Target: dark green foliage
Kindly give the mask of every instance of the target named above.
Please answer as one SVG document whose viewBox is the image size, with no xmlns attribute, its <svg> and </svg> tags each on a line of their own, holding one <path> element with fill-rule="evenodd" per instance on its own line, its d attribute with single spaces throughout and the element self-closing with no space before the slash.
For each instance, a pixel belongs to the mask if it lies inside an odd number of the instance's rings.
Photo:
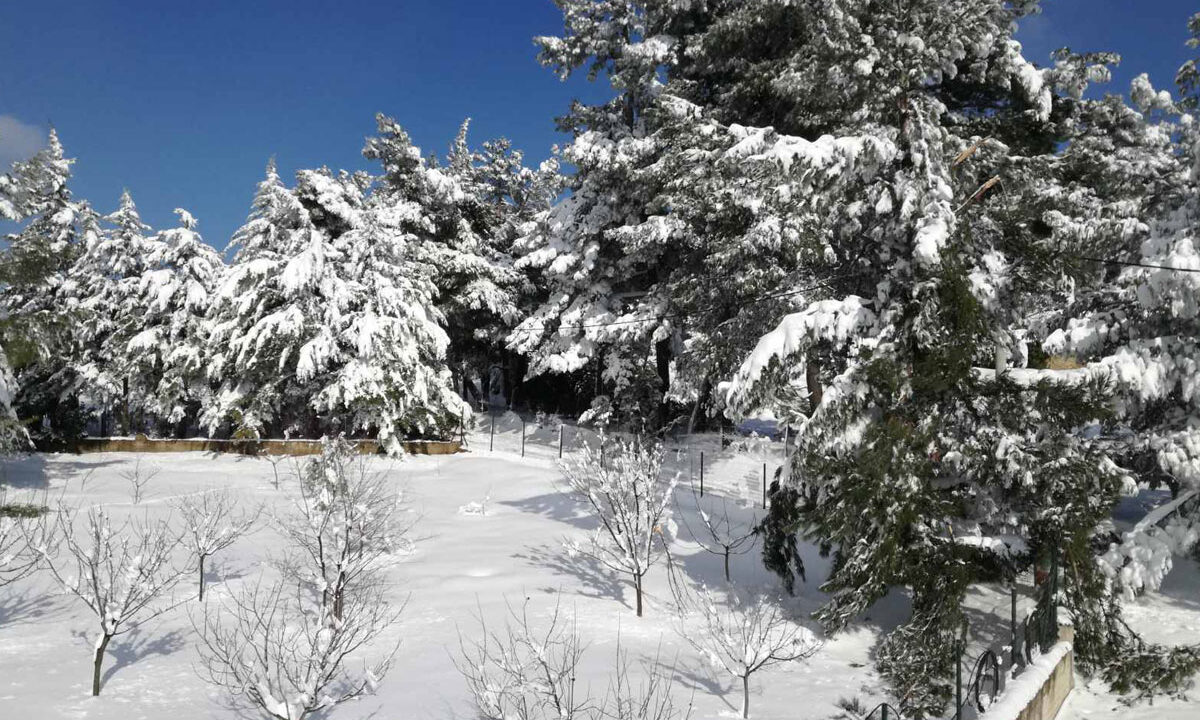
<svg viewBox="0 0 1200 720">
<path fill-rule="evenodd" d="M 781 485 L 777 480 L 772 482 L 769 493 L 770 511 L 755 530 L 763 539 L 762 559 L 765 567 L 778 575 L 789 595 L 794 594 L 796 577 L 806 582 L 804 563 L 799 553 L 796 534 L 800 523 L 800 501 L 797 490 L 790 485 Z"/>
<path fill-rule="evenodd" d="M 19 503 L 11 504 L 0 504 L 0 517 L 16 518 L 27 519 L 40 517 L 48 512 L 48 508 L 44 506 L 31 504 Z"/>
</svg>

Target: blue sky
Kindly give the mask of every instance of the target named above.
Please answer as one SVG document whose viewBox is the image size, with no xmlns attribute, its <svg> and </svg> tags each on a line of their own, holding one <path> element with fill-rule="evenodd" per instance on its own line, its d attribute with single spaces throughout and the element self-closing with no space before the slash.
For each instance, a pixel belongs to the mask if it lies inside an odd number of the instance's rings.
<svg viewBox="0 0 1200 720">
<path fill-rule="evenodd" d="M 471 116 L 473 141 L 504 135 L 539 161 L 563 138 L 554 131 L 554 118 L 564 113 L 573 97 L 600 98 L 605 90 L 580 81 L 562 82 L 536 62 L 532 36 L 559 32 L 562 20 L 551 0 L 401 0 L 332 2 L 259 0 L 191 2 L 70 0 L 7 3 L 0 26 L 0 163 L 30 153 L 53 122 L 76 163 L 73 190 L 105 213 L 112 210 L 123 187 L 131 190 L 145 219 L 158 227 L 175 224 L 170 210 L 181 205 L 195 214 L 208 241 L 220 248 L 244 219 L 267 158 L 276 155 L 282 172 L 325 164 L 337 168 L 370 167 L 359 154 L 377 111 L 396 116 L 425 151 L 444 151 L 464 117 Z M 1124 59 L 1111 88 L 1124 92 L 1134 74 L 1148 71 L 1157 86 L 1173 89 L 1174 71 L 1187 56 L 1185 21 L 1197 8 L 1194 0 L 1044 0 L 1044 15 L 1027 22 L 1019 32 L 1028 57 L 1045 65 L 1054 48 L 1118 51 Z"/>
</svg>

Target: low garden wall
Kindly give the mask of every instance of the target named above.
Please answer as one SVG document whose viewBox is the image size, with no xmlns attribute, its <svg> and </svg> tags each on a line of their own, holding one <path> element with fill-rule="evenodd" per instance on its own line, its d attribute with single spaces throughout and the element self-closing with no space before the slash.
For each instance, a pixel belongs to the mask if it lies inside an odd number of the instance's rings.
<svg viewBox="0 0 1200 720">
<path fill-rule="evenodd" d="M 251 455 L 283 455 L 298 456 L 315 455 L 321 452 L 322 443 L 318 440 L 298 440 L 210 439 L 201 438 L 187 439 L 150 439 L 142 434 L 133 437 L 119 438 L 84 438 L 77 441 L 71 450 L 80 453 L 120 452 L 143 453 L 180 452 L 209 452 Z M 461 451 L 461 443 L 457 441 L 405 441 L 403 445 L 406 453 L 421 455 L 434 455 L 453 454 Z M 381 444 L 374 440 L 353 440 L 361 454 L 376 454 L 381 452 Z"/>
<path fill-rule="evenodd" d="M 1009 682 L 1003 693 L 993 705 L 980 715 L 980 720 L 1054 720 L 1074 685 L 1073 634 L 1071 628 L 1060 628 L 1060 640 L 1045 653 L 1037 658 L 1023 673 Z"/>
</svg>

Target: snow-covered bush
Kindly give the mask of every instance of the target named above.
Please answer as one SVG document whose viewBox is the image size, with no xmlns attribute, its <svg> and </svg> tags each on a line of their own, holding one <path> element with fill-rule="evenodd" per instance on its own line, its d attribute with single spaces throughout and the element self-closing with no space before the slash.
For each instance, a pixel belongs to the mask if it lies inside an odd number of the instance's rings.
<svg viewBox="0 0 1200 720">
<path fill-rule="evenodd" d="M 679 636 L 701 653 L 715 669 L 731 675 L 741 681 L 743 693 L 742 718 L 750 718 L 750 679 L 756 672 L 772 666 L 811 658 L 820 648 L 822 644 L 811 631 L 795 622 L 776 598 L 727 585 L 724 593 L 717 593 L 705 586 L 693 589 L 685 581 L 672 584 L 678 611 L 677 629 Z"/>
<path fill-rule="evenodd" d="M 101 688 L 101 669 L 106 650 L 113 638 L 143 626 L 155 618 L 177 607 L 183 601 L 173 597 L 172 592 L 187 570 L 175 560 L 180 538 L 169 527 L 169 520 L 156 521 L 129 519 L 119 524 L 114 523 L 108 511 L 101 507 L 89 508 L 81 524 L 76 522 L 77 510 L 61 505 L 57 511 L 57 531 L 61 536 L 66 558 L 47 553 L 48 567 L 59 584 L 92 612 L 98 625 L 93 658 L 92 695 L 99 695 Z"/>
<path fill-rule="evenodd" d="M 565 490 L 578 499 L 599 524 L 588 542 L 568 541 L 567 552 L 584 554 L 612 571 L 630 577 L 635 591 L 637 616 L 643 615 L 643 578 L 666 552 L 671 538 L 671 507 L 678 476 L 663 481 L 662 470 L 663 451 L 660 444 L 640 439 L 607 441 L 602 434 L 598 446 L 587 445 L 578 453 L 560 462 Z"/>
<path fill-rule="evenodd" d="M 213 555 L 232 546 L 239 539 L 253 530 L 262 511 L 261 506 L 244 512 L 238 510 L 236 498 L 227 490 L 210 490 L 196 495 L 186 495 L 176 501 L 175 506 L 184 525 L 183 541 L 191 551 L 196 561 L 198 582 L 198 599 L 203 601 L 205 594 L 205 561 Z"/>
</svg>

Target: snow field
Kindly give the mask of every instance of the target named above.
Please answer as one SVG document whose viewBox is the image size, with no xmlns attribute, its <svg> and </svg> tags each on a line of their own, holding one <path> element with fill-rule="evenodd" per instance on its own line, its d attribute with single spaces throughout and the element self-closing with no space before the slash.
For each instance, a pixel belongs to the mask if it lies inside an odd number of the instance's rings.
<svg viewBox="0 0 1200 720">
<path fill-rule="evenodd" d="M 556 446 L 526 441 L 527 458 L 519 458 L 519 432 L 497 432 L 495 452 L 487 452 L 487 421 L 469 439 L 473 452 L 456 456 L 412 457 L 400 462 L 372 457 L 371 466 L 405 489 L 417 521 L 415 548 L 387 568 L 388 596 L 394 603 L 410 600 L 402 619 L 374 645 L 382 653 L 399 639 L 401 652 L 376 695 L 333 710 L 330 718 L 355 718 L 377 711 L 380 717 L 447 719 L 473 717 L 465 685 L 453 664 L 460 636 L 478 635 L 478 616 L 495 629 L 507 616 L 506 602 L 517 608 L 527 597 L 535 618 L 548 614 L 557 600 L 572 614 L 587 646 L 579 683 L 603 694 L 619 645 L 635 663 L 656 658 L 675 669 L 675 699 L 694 705 L 694 718 L 737 717 L 740 706 L 739 682 L 715 669 L 674 633 L 666 566 L 656 566 L 647 577 L 647 616 L 635 618 L 632 587 L 582 555 L 570 556 L 563 547 L 567 539 L 585 540 L 595 525 L 557 484 Z M 0 600 L 0 705 L 3 717 L 124 719 L 238 717 L 196 674 L 196 640 L 189 615 L 198 615 L 195 599 L 143 629 L 114 640 L 106 660 L 102 696 L 90 698 L 90 659 L 95 637 L 94 617 L 42 572 L 10 588 Z M 270 462 L 238 456 L 183 453 L 141 456 L 143 469 L 158 469 L 138 506 L 131 503 L 128 474 L 139 460 L 134 454 L 36 455 L 4 464 L 13 499 L 29 493 L 71 505 L 104 505 L 118 522 L 132 512 L 158 518 L 171 515 L 174 500 L 213 488 L 228 488 L 243 507 L 265 506 L 264 518 L 287 512 L 298 493 L 294 471 L 285 464 L 276 490 Z M 871 652 L 880 636 L 908 615 L 905 593 L 895 592 L 847 631 L 829 640 L 811 660 L 764 671 L 750 682 L 754 718 L 821 719 L 837 716 L 839 700 L 857 698 L 869 709 L 887 696 L 871 664 Z M 777 443 L 717 454 L 717 439 L 700 436 L 666 464 L 682 473 L 674 509 L 693 530 L 700 530 L 686 460 L 706 448 L 706 502 L 720 502 L 722 493 L 740 519 L 760 514 L 758 495 L 745 476 L 781 448 Z M 1200 642 L 1200 570 L 1189 560 L 1168 576 L 1163 593 L 1128 605 L 1129 619 L 1152 640 Z M 283 540 L 267 519 L 253 534 L 210 560 L 208 602 L 216 603 L 261 575 L 277 576 L 269 560 L 283 552 Z M 1073 693 L 1065 717 L 1183 720 L 1195 707 L 1179 700 L 1127 708 L 1097 685 Z M 1009 597 L 1003 589 L 977 585 L 967 596 L 972 651 L 995 641 L 1006 633 Z M 680 522 L 671 555 L 689 580 L 717 587 L 722 577 L 721 558 L 703 551 Z M 829 567 L 812 546 L 801 546 L 810 577 L 786 606 L 801 622 L 825 600 L 816 587 Z M 742 587 L 778 587 L 761 566 L 756 550 L 732 559 L 732 579 Z M 195 578 L 189 574 L 177 592 L 194 598 Z"/>
<path fill-rule="evenodd" d="M 672 631 L 666 566 L 655 567 L 647 578 L 647 617 L 634 617 L 632 588 L 582 557 L 570 558 L 561 547 L 567 538 L 584 539 L 593 525 L 556 486 L 557 470 L 545 460 L 478 453 L 446 457 L 416 457 L 400 462 L 372 458 L 372 464 L 409 490 L 412 511 L 419 515 L 415 549 L 387 570 L 389 599 L 410 602 L 401 621 L 376 642 L 381 653 L 397 640 L 403 641 L 395 665 L 375 696 L 335 709 L 330 718 L 362 717 L 378 709 L 380 717 L 472 718 L 466 687 L 452 663 L 460 631 L 466 638 L 477 631 L 477 615 L 493 626 L 504 621 L 507 602 L 517 606 L 528 597 L 532 607 L 549 613 L 559 592 L 565 610 L 574 612 L 579 630 L 588 646 L 580 682 L 603 694 L 619 643 L 635 663 L 658 657 L 676 670 L 676 698 L 695 705 L 694 717 L 737 715 L 741 687 L 714 670 Z M 60 593 L 44 571 L 16 585 L 0 602 L 0 700 L 5 717 L 125 719 L 147 718 L 236 717 L 195 673 L 196 641 L 188 614 L 197 615 L 195 599 L 141 630 L 112 641 L 100 698 L 90 698 L 90 655 L 95 636 L 94 619 L 77 601 Z M 51 502 L 106 506 L 118 522 L 131 512 L 159 518 L 172 513 L 172 499 L 225 486 L 247 507 L 263 502 L 267 514 L 285 512 L 297 494 L 295 476 L 281 468 L 282 486 L 276 491 L 269 462 L 252 458 L 182 453 L 142 456 L 142 465 L 159 469 L 139 506 L 131 504 L 126 474 L 137 460 L 132 454 L 36 455 L 6 464 L 6 477 L 22 493 L 45 493 Z M 811 662 L 762 672 L 751 681 L 754 717 L 797 718 L 796 697 L 807 698 L 801 717 L 828 717 L 839 698 L 882 691 L 867 658 L 878 629 L 868 625 L 831 641 Z M 268 561 L 284 549 L 278 533 L 265 522 L 258 531 L 210 561 L 209 602 L 216 603 L 261 574 L 276 576 Z M 721 559 L 706 553 L 684 534 L 672 550 L 677 563 L 692 580 L 719 584 Z M 733 559 L 733 577 L 741 584 L 773 584 L 753 553 Z M 788 606 L 801 619 L 822 601 L 810 582 Z M 486 515 L 459 512 L 463 506 L 486 499 Z M 680 489 L 678 507 L 688 513 L 691 493 Z M 813 551 L 806 556 L 816 575 L 824 563 Z M 190 575 L 177 592 L 194 595 L 194 578 Z"/>
</svg>

